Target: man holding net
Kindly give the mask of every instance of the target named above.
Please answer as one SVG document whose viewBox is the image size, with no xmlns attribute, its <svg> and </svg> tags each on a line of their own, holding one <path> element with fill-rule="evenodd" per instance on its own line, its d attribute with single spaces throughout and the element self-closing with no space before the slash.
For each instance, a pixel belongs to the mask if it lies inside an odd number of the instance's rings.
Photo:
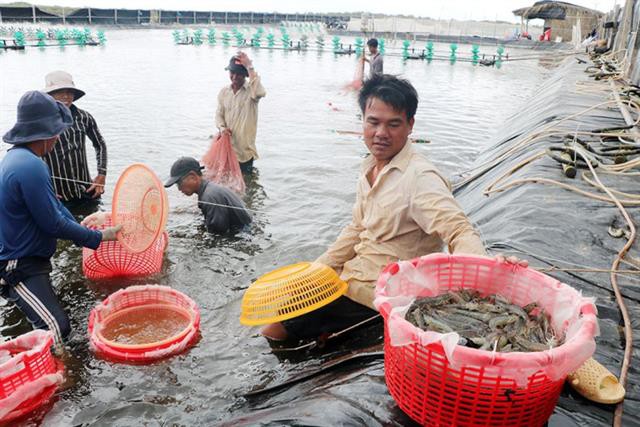
<svg viewBox="0 0 640 427">
<path fill-rule="evenodd" d="M 221 133 L 228 133 L 231 138 L 231 142 L 239 163 L 242 173 L 251 173 L 253 169 L 253 162 L 258 156 L 255 142 L 257 132 L 258 102 L 267 94 L 258 75 L 253 66 L 252 62 L 246 53 L 240 52 L 232 58 L 226 68 L 232 84 L 221 89 L 218 96 L 218 104 L 216 114 L 216 125 Z"/>
<path fill-rule="evenodd" d="M 54 293 L 49 275 L 52 269 L 50 260 L 56 249 L 57 239 L 71 240 L 79 246 L 96 249 L 102 241 L 114 240 L 121 226 L 107 228 L 101 231 L 91 230 L 78 224 L 70 212 L 65 208 L 57 197 L 53 187 L 50 170 L 41 159 L 53 150 L 60 134 L 73 124 L 72 114 L 65 105 L 43 92 L 32 91 L 24 94 L 18 104 L 17 121 L 13 128 L 4 135 L 3 140 L 12 145 L 0 163 L 0 295 L 18 306 L 35 328 L 51 330 L 58 345 L 70 332 L 69 320 Z"/>
<path fill-rule="evenodd" d="M 363 129 L 365 143 L 371 155 L 363 162 L 357 187 L 356 199 L 351 223 L 343 229 L 336 242 L 316 260 L 335 269 L 349 286 L 347 293 L 333 302 L 310 313 L 284 322 L 271 324 L 263 329 L 262 334 L 274 340 L 297 339 L 313 339 L 343 330 L 361 322 L 374 318 L 377 313 L 373 304 L 375 284 L 382 269 L 390 263 L 442 251 L 446 243 L 450 253 L 486 255 L 481 238 L 453 197 L 448 182 L 437 169 L 408 142 L 418 104 L 417 92 L 410 82 L 390 75 L 377 75 L 366 81 L 359 94 L 359 105 L 363 114 Z M 510 262 L 519 262 L 511 257 Z"/>
</svg>

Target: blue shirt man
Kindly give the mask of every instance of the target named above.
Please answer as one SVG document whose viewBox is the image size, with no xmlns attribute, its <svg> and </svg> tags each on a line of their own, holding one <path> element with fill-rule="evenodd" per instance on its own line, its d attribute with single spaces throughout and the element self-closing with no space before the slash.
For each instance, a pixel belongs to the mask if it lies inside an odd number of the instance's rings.
<svg viewBox="0 0 640 427">
<path fill-rule="evenodd" d="M 58 345 L 70 332 L 69 321 L 52 288 L 49 276 L 51 269 L 50 257 L 55 253 L 57 238 L 71 240 L 78 245 L 96 249 L 101 241 L 114 240 L 120 227 L 113 227 L 100 231 L 91 230 L 78 224 L 70 213 L 56 197 L 48 168 L 41 158 L 50 152 L 56 143 L 59 135 L 73 123 L 71 114 L 68 108 L 45 93 L 32 91 L 24 94 L 18 104 L 17 121 L 13 128 L 4 135 L 3 140 L 13 146 L 0 162 L 0 295 L 18 306 L 35 328 L 51 330 Z"/>
</svg>

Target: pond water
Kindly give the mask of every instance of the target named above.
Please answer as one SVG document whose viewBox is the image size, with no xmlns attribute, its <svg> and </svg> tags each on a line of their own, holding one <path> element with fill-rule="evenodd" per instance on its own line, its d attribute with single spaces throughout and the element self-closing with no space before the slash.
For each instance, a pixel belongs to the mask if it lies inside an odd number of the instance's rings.
<svg viewBox="0 0 640 427">
<path fill-rule="evenodd" d="M 268 93 L 259 106 L 257 174 L 248 182 L 246 204 L 257 212 L 251 229 L 236 236 L 212 236 L 205 233 L 196 201 L 170 188 L 169 245 L 161 275 L 146 279 L 91 282 L 82 277 L 81 250 L 62 241 L 54 260 L 53 282 L 76 332 L 70 343 L 73 359 L 66 363 L 73 384 L 62 393 L 46 415 L 39 414 L 26 424 L 63 425 L 212 425 L 246 416 L 245 424 L 261 424 L 261 417 L 247 414 L 268 412 L 270 404 L 254 406 L 237 396 L 271 380 L 284 378 L 301 367 L 318 365 L 315 358 L 295 362 L 278 359 L 256 329 L 239 325 L 240 303 L 244 289 L 260 275 L 282 265 L 316 259 L 350 220 L 358 169 L 367 149 L 357 135 L 335 131 L 357 131 L 362 128 L 354 95 L 341 90 L 353 77 L 356 58 L 316 52 L 305 53 L 247 49 Z M 170 30 L 109 30 L 105 47 L 28 49 L 23 52 L 0 52 L 0 129 L 4 132 L 14 124 L 17 100 L 25 91 L 44 87 L 44 74 L 59 68 L 71 72 L 77 85 L 88 94 L 76 104 L 94 115 L 107 142 L 109 154 L 107 186 L 103 209 L 110 209 L 111 191 L 120 172 L 132 162 L 145 162 L 164 180 L 174 159 L 187 154 L 198 158 L 204 153 L 215 130 L 214 119 L 218 89 L 229 83 L 225 66 L 236 48 L 220 46 L 174 46 Z M 413 135 L 432 142 L 415 146 L 450 176 L 467 168 L 490 142 L 493 134 L 533 93 L 549 71 L 534 61 L 520 61 L 486 68 L 464 63 L 409 61 L 390 56 L 385 61 L 385 71 L 409 78 L 421 96 Z M 88 348 L 86 330 L 89 310 L 106 296 L 119 288 L 144 282 L 172 286 L 193 298 L 202 310 L 201 341 L 187 353 L 149 366 L 119 365 L 96 359 Z M 407 422 L 386 391 L 381 365 L 373 370 L 336 375 L 334 387 L 324 387 L 315 401 L 298 395 L 286 398 L 311 415 L 306 422 L 318 424 L 403 424 Z M 5 338 L 29 331 L 30 327 L 19 311 L 5 302 L 0 302 L 0 331 Z M 447 55 L 447 45 L 436 45 L 436 51 Z M 96 170 L 92 148 L 87 149 L 91 165 Z M 481 51 L 492 55 L 496 48 L 482 47 Z M 471 46 L 460 45 L 459 52 L 470 52 Z M 0 149 L 1 158 L 9 147 L 3 143 Z M 293 412 L 281 419 L 297 420 Z M 527 54 L 510 50 L 511 55 Z"/>
</svg>

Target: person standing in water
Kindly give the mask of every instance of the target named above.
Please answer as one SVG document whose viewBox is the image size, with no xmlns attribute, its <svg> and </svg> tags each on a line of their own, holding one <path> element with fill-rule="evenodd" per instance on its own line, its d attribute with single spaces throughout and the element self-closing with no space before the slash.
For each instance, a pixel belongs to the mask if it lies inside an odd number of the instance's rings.
<svg viewBox="0 0 640 427">
<path fill-rule="evenodd" d="M 378 49 L 378 41 L 375 37 L 367 41 L 368 50 L 372 58 L 368 59 L 364 54 L 362 57 L 362 61 L 369 62 L 370 67 L 369 78 L 372 78 L 383 74 L 383 58 Z"/>
<path fill-rule="evenodd" d="M 83 90 L 76 88 L 71 75 L 64 71 L 54 71 L 45 76 L 45 91 L 55 99 L 61 102 L 70 109 L 73 117 L 73 125 L 61 134 L 58 142 L 52 151 L 44 157 L 53 177 L 54 190 L 65 206 L 70 209 L 81 209 L 91 211 L 95 210 L 103 193 L 107 170 L 107 146 L 94 118 L 90 113 L 77 107 L 74 103 L 86 94 Z M 87 137 L 91 140 L 96 153 L 97 171 L 95 178 L 91 178 L 88 165 L 85 141 Z"/>
<path fill-rule="evenodd" d="M 259 159 L 255 143 L 257 134 L 258 102 L 267 94 L 258 75 L 253 66 L 252 62 L 246 53 L 240 52 L 231 58 L 229 64 L 225 69 L 229 71 L 229 77 L 232 84 L 221 89 L 218 96 L 218 104 L 216 114 L 216 125 L 221 133 L 228 133 L 242 172 L 248 174 L 252 172 L 254 159 Z"/>
<path fill-rule="evenodd" d="M 122 226 L 110 227 L 100 231 L 89 229 L 77 223 L 72 215 L 57 198 L 52 182 L 50 170 L 41 159 L 53 150 L 60 134 L 73 125 L 72 113 L 65 105 L 43 92 L 31 91 L 24 94 L 18 104 L 16 125 L 3 136 L 4 142 L 12 145 L 0 163 L 0 295 L 17 306 L 36 329 L 50 329 L 58 346 L 71 330 L 68 317 L 54 292 L 50 277 L 52 269 L 50 260 L 56 249 L 57 239 L 71 240 L 78 246 L 96 249 L 102 241 L 114 240 Z"/>
</svg>

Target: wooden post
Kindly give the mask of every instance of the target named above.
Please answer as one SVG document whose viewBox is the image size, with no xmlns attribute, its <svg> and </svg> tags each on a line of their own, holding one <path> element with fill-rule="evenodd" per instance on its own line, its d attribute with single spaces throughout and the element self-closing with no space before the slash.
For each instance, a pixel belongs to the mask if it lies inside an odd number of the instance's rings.
<svg viewBox="0 0 640 427">
<path fill-rule="evenodd" d="M 88 8 L 88 18 L 89 24 L 92 24 L 92 21 L 91 8 Z"/>
</svg>

